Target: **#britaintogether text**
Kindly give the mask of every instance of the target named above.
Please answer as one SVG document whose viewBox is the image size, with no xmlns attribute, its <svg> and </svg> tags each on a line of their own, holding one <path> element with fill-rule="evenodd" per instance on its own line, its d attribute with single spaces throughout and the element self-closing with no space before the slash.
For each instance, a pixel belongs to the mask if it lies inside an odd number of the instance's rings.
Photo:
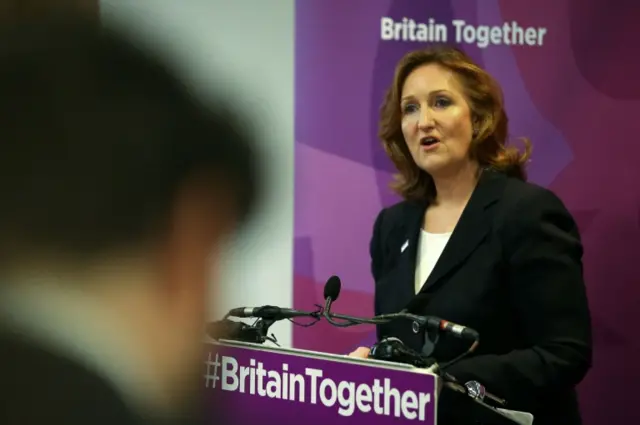
<svg viewBox="0 0 640 425">
<path fill-rule="evenodd" d="M 535 28 L 531 27 L 523 28 L 514 21 L 497 26 L 479 25 L 475 26 L 468 24 L 463 20 L 458 19 L 451 21 L 454 31 L 454 43 L 476 44 L 480 48 L 485 48 L 491 45 L 534 46 L 542 46 L 548 29 L 542 27 Z M 390 41 L 405 41 L 446 43 L 449 39 L 449 28 L 444 24 L 436 22 L 432 17 L 424 24 L 408 18 L 403 18 L 400 22 L 388 17 L 381 17 L 381 40 Z"/>
<path fill-rule="evenodd" d="M 323 376 L 323 370 L 312 368 L 305 368 L 304 374 L 288 372 L 288 364 L 282 364 L 281 370 L 265 370 L 263 363 L 251 359 L 248 366 L 240 366 L 236 358 L 215 354 L 215 361 L 209 360 L 207 373 L 205 377 L 207 387 L 218 388 L 223 391 L 230 391 L 302 403 L 321 404 L 329 408 L 338 405 L 338 414 L 347 417 L 352 416 L 356 410 L 363 413 L 370 413 L 414 420 L 424 421 L 428 405 L 432 402 L 431 393 L 414 392 L 410 390 L 402 391 L 392 387 L 390 379 L 374 379 L 373 384 L 338 381 Z"/>
</svg>

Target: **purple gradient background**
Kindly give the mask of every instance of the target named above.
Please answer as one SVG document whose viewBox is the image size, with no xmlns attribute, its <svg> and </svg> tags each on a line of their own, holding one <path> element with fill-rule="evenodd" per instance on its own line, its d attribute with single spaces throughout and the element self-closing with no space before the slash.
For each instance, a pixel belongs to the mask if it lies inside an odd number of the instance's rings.
<svg viewBox="0 0 640 425">
<path fill-rule="evenodd" d="M 386 189 L 393 170 L 377 139 L 378 111 L 385 91 L 392 79 L 394 66 L 402 55 L 427 44 L 379 41 L 380 17 L 409 18 L 424 22 L 430 17 L 445 23 L 461 18 L 472 24 L 495 24 L 515 20 L 522 26 L 546 27 L 548 31 L 543 47 L 461 46 L 500 81 L 504 90 L 512 137 L 529 136 L 535 147 L 529 172 L 530 180 L 550 188 L 562 198 L 580 225 L 585 248 L 584 265 L 594 324 L 594 367 L 579 388 L 585 425 L 612 423 L 640 423 L 640 409 L 632 409 L 640 374 L 640 339 L 631 332 L 640 321 L 640 275 L 637 264 L 640 259 L 640 94 L 640 61 L 637 51 L 640 29 L 634 19 L 640 12 L 640 2 L 623 0 L 607 4 L 605 0 L 543 0 L 535 2 L 484 0 L 393 0 L 299 0 L 296 4 L 296 70 L 294 307 L 303 309 L 322 302 L 323 283 L 332 273 L 342 276 L 343 288 L 337 308 L 344 313 L 371 315 L 373 284 L 369 271 L 368 245 L 375 216 L 381 208 L 399 200 Z M 294 347 L 344 353 L 358 345 L 374 341 L 373 329 L 336 329 L 323 324 L 310 328 L 294 328 Z"/>
</svg>

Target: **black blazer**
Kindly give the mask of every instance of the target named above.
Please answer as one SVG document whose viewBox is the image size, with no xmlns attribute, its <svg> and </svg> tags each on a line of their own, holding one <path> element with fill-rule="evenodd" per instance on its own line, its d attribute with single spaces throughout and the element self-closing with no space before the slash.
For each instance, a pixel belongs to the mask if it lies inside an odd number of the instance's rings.
<svg viewBox="0 0 640 425">
<path fill-rule="evenodd" d="M 582 269 L 582 247 L 576 223 L 559 198 L 549 190 L 489 170 L 484 172 L 447 245 L 421 292 L 423 299 L 420 314 L 437 316 L 475 329 L 480 333 L 480 344 L 474 355 L 451 366 L 448 372 L 463 382 L 474 379 L 484 384 L 488 391 L 507 399 L 509 408 L 534 413 L 536 425 L 547 424 L 575 425 L 581 423 L 574 387 L 581 381 L 590 367 L 592 357 L 591 324 Z M 401 311 L 415 297 L 414 278 L 418 240 L 427 204 L 406 201 L 382 210 L 376 219 L 370 247 L 372 273 L 375 280 L 375 315 Z M 378 339 L 390 336 L 398 337 L 414 350 L 421 350 L 426 336 L 413 333 L 410 322 L 394 322 L 377 327 Z M 469 344 L 445 334 L 441 334 L 432 355 L 440 362 L 450 360 L 467 349 Z M 440 404 L 439 416 L 445 417 L 457 409 Z M 445 390 L 441 395 L 443 403 L 446 397 Z"/>
</svg>

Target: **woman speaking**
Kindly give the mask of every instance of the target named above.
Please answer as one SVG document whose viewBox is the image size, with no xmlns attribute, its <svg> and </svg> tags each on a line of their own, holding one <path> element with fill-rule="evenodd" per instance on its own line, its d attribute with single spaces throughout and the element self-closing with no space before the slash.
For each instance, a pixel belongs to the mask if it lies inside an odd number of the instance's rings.
<svg viewBox="0 0 640 425">
<path fill-rule="evenodd" d="M 530 154 L 530 142 L 524 139 L 524 153 L 506 145 L 508 126 L 501 90 L 496 81 L 462 52 L 454 48 L 440 47 L 408 53 L 400 62 L 382 108 L 380 131 L 383 147 L 399 172 L 392 188 L 405 200 L 381 211 L 375 222 L 370 247 L 372 273 L 375 280 L 375 315 L 398 312 L 419 296 L 418 314 L 440 317 L 478 330 L 482 341 L 473 355 L 452 365 L 447 371 L 461 382 L 475 380 L 485 385 L 488 391 L 507 400 L 508 408 L 533 413 L 535 425 L 573 425 L 581 423 L 575 388 L 592 364 L 591 326 L 582 268 L 582 247 L 576 223 L 560 199 L 547 189 L 526 182 L 525 164 Z M 454 358 L 468 348 L 461 341 L 446 335 L 415 335 L 409 322 L 400 321 L 377 326 L 378 338 L 397 337 L 408 346 L 443 363 Z M 445 403 L 438 408 L 441 423 L 453 423 L 461 409 Z M 369 350 L 361 346 L 350 355 L 367 358 Z"/>
</svg>

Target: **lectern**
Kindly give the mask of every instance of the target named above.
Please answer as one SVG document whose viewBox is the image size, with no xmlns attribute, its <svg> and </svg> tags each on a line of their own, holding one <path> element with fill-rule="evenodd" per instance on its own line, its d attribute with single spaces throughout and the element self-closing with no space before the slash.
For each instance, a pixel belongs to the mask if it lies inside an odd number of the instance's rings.
<svg viewBox="0 0 640 425">
<path fill-rule="evenodd" d="M 210 424 L 236 425 L 263 424 L 298 425 L 357 424 L 378 425 L 412 423 L 438 425 L 438 377 L 427 369 L 420 369 L 407 365 L 294 349 L 270 347 L 246 343 L 224 341 L 205 345 L 204 380 L 207 402 L 211 407 L 208 418 Z M 497 410 L 475 405 L 474 401 L 469 399 L 470 408 L 480 408 L 488 411 L 491 425 L 526 423 L 512 420 Z"/>
</svg>

